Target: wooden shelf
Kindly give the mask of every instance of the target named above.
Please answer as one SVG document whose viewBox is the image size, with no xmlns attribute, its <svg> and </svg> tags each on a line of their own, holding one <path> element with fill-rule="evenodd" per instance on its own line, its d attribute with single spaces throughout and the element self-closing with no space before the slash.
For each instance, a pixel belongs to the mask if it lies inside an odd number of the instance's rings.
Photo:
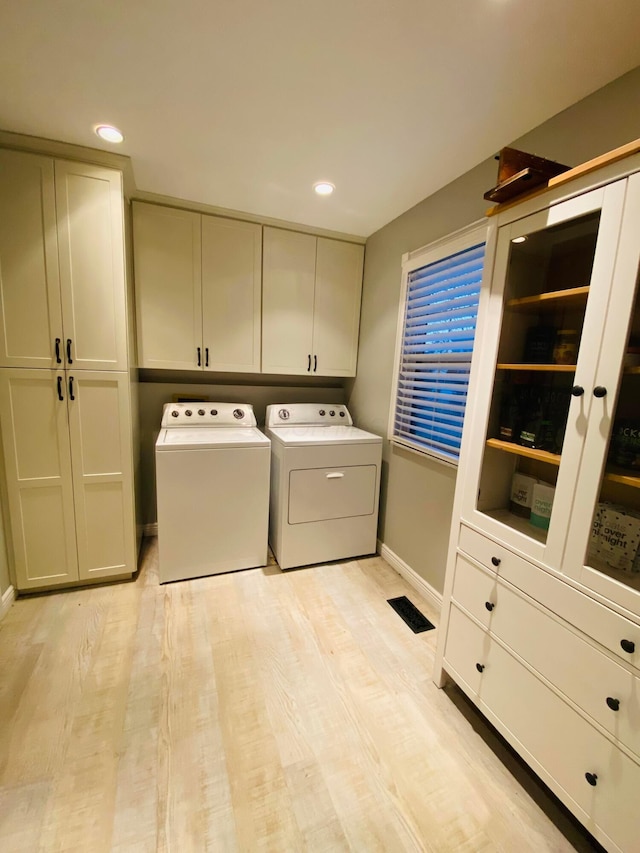
<svg viewBox="0 0 640 853">
<path fill-rule="evenodd" d="M 514 514 L 505 509 L 495 509 L 491 510 L 484 510 L 484 514 L 516 530 L 533 539 L 545 544 L 547 537 L 547 530 L 532 525 L 528 519 Z"/>
<path fill-rule="evenodd" d="M 640 366 L 634 366 L 630 366 L 624 367 L 623 372 L 626 375 L 640 375 Z"/>
<path fill-rule="evenodd" d="M 560 465 L 561 456 L 547 451 L 526 447 L 521 445 L 492 438 L 487 440 L 487 446 L 512 454 L 529 458 L 548 463 L 556 466 Z"/>
<path fill-rule="evenodd" d="M 544 293 L 533 296 L 508 300 L 506 304 L 508 308 L 524 312 L 552 311 L 559 307 L 566 308 L 580 308 L 585 306 L 589 292 L 589 285 L 569 289 Z"/>
<path fill-rule="evenodd" d="M 513 364 L 503 363 L 499 363 L 496 365 L 498 370 L 509 370 L 549 372 L 571 372 L 575 373 L 576 365 L 552 364 L 531 364 L 517 363 Z"/>
<path fill-rule="evenodd" d="M 628 470 L 620 468 L 611 468 L 606 471 L 604 477 L 605 481 L 617 483 L 632 487 L 633 488 L 640 488 L 640 472 L 637 474 L 630 473 Z"/>
</svg>

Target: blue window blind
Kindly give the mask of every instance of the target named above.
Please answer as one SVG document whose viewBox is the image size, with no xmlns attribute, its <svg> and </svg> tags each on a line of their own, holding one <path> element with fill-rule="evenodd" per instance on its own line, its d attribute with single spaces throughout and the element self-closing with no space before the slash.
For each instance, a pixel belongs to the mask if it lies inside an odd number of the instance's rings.
<svg viewBox="0 0 640 853">
<path fill-rule="evenodd" d="M 485 251 L 484 242 L 409 273 L 400 359 L 393 436 L 400 441 L 450 462 L 457 463 L 459 456 Z"/>
</svg>

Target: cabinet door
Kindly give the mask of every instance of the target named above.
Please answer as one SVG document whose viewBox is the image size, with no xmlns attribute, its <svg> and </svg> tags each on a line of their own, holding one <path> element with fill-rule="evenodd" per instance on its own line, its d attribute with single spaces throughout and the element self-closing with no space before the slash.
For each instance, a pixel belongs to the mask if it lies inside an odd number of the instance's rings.
<svg viewBox="0 0 640 853">
<path fill-rule="evenodd" d="M 62 341 L 62 319 L 60 298 L 53 159 L 1 149 L 0 154 L 0 367 L 56 367 L 56 338 L 60 348 Z"/>
<path fill-rule="evenodd" d="M 364 250 L 364 246 L 318 237 L 317 245 L 313 335 L 314 372 L 319 375 L 332 376 L 355 376 L 356 372 Z"/>
<path fill-rule="evenodd" d="M 475 446 L 469 461 L 468 484 L 463 501 L 463 517 L 493 537 L 543 564 L 556 567 L 561 564 L 583 450 L 587 424 L 594 406 L 592 391 L 608 305 L 626 188 L 624 179 L 499 228 L 491 296 L 485 329 L 471 433 Z M 563 342 L 570 337 L 574 343 L 568 349 Z"/>
<path fill-rule="evenodd" d="M 123 370 L 127 368 L 127 327 L 126 320 L 122 182 L 120 172 L 63 161 L 56 161 L 55 166 L 60 269 L 65 349 L 71 355 L 67 365 L 75 369 Z"/>
<path fill-rule="evenodd" d="M 312 370 L 312 347 L 316 246 L 316 237 L 264 226 L 263 233 L 263 318 L 262 341 L 262 369 L 263 373 L 310 374 Z"/>
<path fill-rule="evenodd" d="M 201 234 L 200 215 L 186 211 L 141 203 L 133 203 L 133 218 L 134 267 L 138 334 L 139 362 L 141 367 L 192 370 L 202 368 Z"/>
<path fill-rule="evenodd" d="M 593 382 L 585 388 L 585 393 L 592 401 L 590 416 L 586 425 L 586 439 L 563 563 L 563 571 L 584 585 L 635 614 L 640 614 L 640 175 L 636 174 L 629 179 L 615 268 L 600 356 Z M 636 649 L 634 661 L 640 660 L 640 648 Z"/>
<path fill-rule="evenodd" d="M 251 372 L 260 372 L 262 227 L 256 224 L 208 216 L 202 216 L 202 296 L 204 363 L 205 370 Z"/>
<path fill-rule="evenodd" d="M 67 386 L 79 573 L 81 580 L 131 573 L 136 569 L 132 463 L 132 443 L 130 421 L 129 379 L 126 373 L 68 371 Z"/>
<path fill-rule="evenodd" d="M 19 590 L 71 582 L 78 579 L 71 467 L 64 372 L 60 371 L 3 368 L 0 372 L 0 416 L 17 586 Z"/>
</svg>

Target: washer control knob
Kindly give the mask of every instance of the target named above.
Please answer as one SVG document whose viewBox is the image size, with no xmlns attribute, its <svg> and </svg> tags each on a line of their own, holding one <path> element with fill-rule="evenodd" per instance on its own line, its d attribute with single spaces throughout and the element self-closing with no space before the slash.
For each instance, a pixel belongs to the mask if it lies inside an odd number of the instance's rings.
<svg viewBox="0 0 640 853">
<path fill-rule="evenodd" d="M 288 420 L 290 416 L 290 414 L 289 410 L 282 408 L 284 409 L 280 409 L 278 413 L 279 417 L 283 420 Z"/>
<path fill-rule="evenodd" d="M 198 415 L 200 416 L 204 416 L 205 414 L 205 410 L 203 409 L 199 409 L 198 411 Z"/>
<path fill-rule="evenodd" d="M 173 410 L 171 413 L 171 415 L 175 418 L 179 417 L 179 413 L 177 410 Z"/>
<path fill-rule="evenodd" d="M 192 411 L 188 409 L 185 411 L 185 415 L 188 417 L 192 416 Z"/>
<path fill-rule="evenodd" d="M 332 417 L 334 417 L 336 413 L 335 412 L 334 410 L 330 410 L 329 415 Z"/>
<path fill-rule="evenodd" d="M 212 416 L 216 416 L 218 413 L 219 412 L 215 409 L 211 409 L 210 412 L 210 413 Z"/>
<path fill-rule="evenodd" d="M 339 414 L 339 416 L 343 418 L 345 417 L 345 413 L 344 411 L 340 411 Z"/>
<path fill-rule="evenodd" d="M 322 409 L 319 410 L 319 415 L 321 416 L 325 416 L 326 414 L 326 410 Z"/>
<path fill-rule="evenodd" d="M 244 412 L 242 409 L 238 408 L 233 410 L 233 417 L 239 420 L 243 418 L 244 416 Z"/>
</svg>

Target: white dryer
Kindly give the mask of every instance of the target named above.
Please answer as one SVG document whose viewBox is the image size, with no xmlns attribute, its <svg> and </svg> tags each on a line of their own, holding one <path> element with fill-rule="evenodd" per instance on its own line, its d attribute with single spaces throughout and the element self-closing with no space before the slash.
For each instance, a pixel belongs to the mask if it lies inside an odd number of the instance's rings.
<svg viewBox="0 0 640 853">
<path fill-rule="evenodd" d="M 383 438 L 355 427 L 346 405 L 306 404 L 271 405 L 267 407 L 265 430 L 271 441 L 272 460 L 269 540 L 278 564 L 283 569 L 375 553 L 376 547 L 382 444 Z"/>
<path fill-rule="evenodd" d="M 159 556 L 159 575 L 161 583 L 266 565 L 268 554 L 268 531 L 270 448 L 269 439 L 257 429 L 252 405 L 244 404 L 195 402 L 164 405 L 161 429 L 155 446 L 157 489 Z"/>
</svg>

